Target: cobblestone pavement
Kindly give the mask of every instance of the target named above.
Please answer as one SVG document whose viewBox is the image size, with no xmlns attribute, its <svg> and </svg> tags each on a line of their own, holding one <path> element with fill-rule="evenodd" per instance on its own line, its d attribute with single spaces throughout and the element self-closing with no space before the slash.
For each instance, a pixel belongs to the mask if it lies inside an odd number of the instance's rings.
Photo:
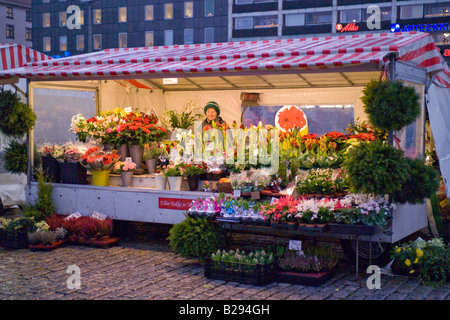
<svg viewBox="0 0 450 320">
<path fill-rule="evenodd" d="M 366 285 L 368 275 L 360 273 L 357 277 L 354 267 L 345 262 L 339 267 L 339 272 L 327 282 L 317 287 L 279 283 L 273 283 L 263 287 L 206 279 L 203 274 L 203 265 L 196 260 L 186 259 L 170 251 L 166 242 L 160 240 L 138 241 L 124 240 L 115 246 L 103 249 L 70 245 L 48 252 L 37 252 L 26 249 L 16 250 L 7 250 L 0 247 L 0 300 L 170 300 L 357 300 L 450 300 L 450 284 L 435 288 L 421 284 L 417 279 L 405 277 L 381 274 L 381 289 L 369 290 Z M 67 272 L 70 265 L 79 266 L 81 274 L 81 289 L 68 289 L 67 281 L 71 274 Z"/>
</svg>

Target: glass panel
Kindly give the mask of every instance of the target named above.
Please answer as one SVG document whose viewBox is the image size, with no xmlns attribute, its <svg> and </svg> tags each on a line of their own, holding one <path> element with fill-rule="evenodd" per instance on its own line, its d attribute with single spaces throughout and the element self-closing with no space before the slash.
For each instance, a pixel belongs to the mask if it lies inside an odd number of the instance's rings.
<svg viewBox="0 0 450 320">
<path fill-rule="evenodd" d="M 286 14 L 285 18 L 285 22 L 286 26 L 301 26 L 305 24 L 305 14 L 301 13 L 297 14 Z"/>
<path fill-rule="evenodd" d="M 252 29 L 253 27 L 253 18 L 251 17 L 241 17 L 239 18 L 235 18 L 235 29 Z"/>
<path fill-rule="evenodd" d="M 96 106 L 95 103 L 95 93 L 91 91 L 65 90 L 43 89 L 35 89 L 33 90 L 34 104 L 34 110 L 37 116 L 36 124 L 34 130 L 35 143 L 38 148 L 46 144 L 62 144 L 68 142 L 76 142 L 76 135 L 69 131 L 72 117 L 77 114 L 81 114 L 87 119 L 95 115 Z"/>
<path fill-rule="evenodd" d="M 400 15 L 401 19 L 405 19 L 422 18 L 423 16 L 423 5 L 412 5 L 410 6 L 401 6 L 400 9 Z"/>
<path fill-rule="evenodd" d="M 164 5 L 165 11 L 165 13 L 164 18 L 167 19 L 173 19 L 173 5 L 172 3 L 168 3 Z"/>
<path fill-rule="evenodd" d="M 44 28 L 49 27 L 50 27 L 50 13 L 43 13 L 43 26 Z"/>
<path fill-rule="evenodd" d="M 264 28 L 277 27 L 278 25 L 278 16 L 276 15 L 272 15 L 270 16 L 255 16 L 254 19 L 254 28 Z"/>
<path fill-rule="evenodd" d="M 193 29 L 185 29 L 184 32 L 184 43 L 187 44 L 192 44 L 194 42 L 193 37 L 194 37 L 193 33 Z"/>
<path fill-rule="evenodd" d="M 306 13 L 306 24 L 308 25 L 327 24 L 331 24 L 332 20 L 332 13 L 330 12 L 315 12 L 313 13 Z"/>
<path fill-rule="evenodd" d="M 154 10 L 153 5 L 146 5 L 145 8 L 145 19 L 146 21 L 153 20 L 154 18 Z"/>
<path fill-rule="evenodd" d="M 343 23 L 360 22 L 361 20 L 361 9 L 355 9 L 351 10 L 344 10 L 340 11 L 340 22 Z"/>
<path fill-rule="evenodd" d="M 153 31 L 147 31 L 145 34 L 145 46 L 154 46 L 154 35 Z"/>
<path fill-rule="evenodd" d="M 205 0 L 205 16 L 214 16 L 214 0 Z"/>
<path fill-rule="evenodd" d="M 94 9 L 93 11 L 94 15 L 93 16 L 94 20 L 94 24 L 101 24 L 102 20 L 101 9 Z"/>
<path fill-rule="evenodd" d="M 184 7 L 184 17 L 187 18 L 193 18 L 194 15 L 193 10 L 193 2 L 191 1 L 187 2 L 185 2 Z"/>
<path fill-rule="evenodd" d="M 120 7 L 119 10 L 119 22 L 127 22 L 127 7 Z"/>
</svg>

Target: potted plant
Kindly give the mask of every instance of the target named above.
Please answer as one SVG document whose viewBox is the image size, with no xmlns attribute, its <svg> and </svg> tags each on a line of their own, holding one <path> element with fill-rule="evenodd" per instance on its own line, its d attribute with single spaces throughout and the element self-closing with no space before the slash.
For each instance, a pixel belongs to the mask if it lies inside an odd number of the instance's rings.
<svg viewBox="0 0 450 320">
<path fill-rule="evenodd" d="M 278 265 L 282 271 L 278 272 L 276 280 L 282 282 L 312 286 L 320 285 L 326 281 L 334 274 L 335 268 L 340 259 L 334 248 L 327 246 L 313 245 L 302 248 L 302 254 L 298 254 L 296 251 L 286 250 L 284 255 L 278 259 Z"/>
<path fill-rule="evenodd" d="M 205 173 L 207 168 L 206 164 L 202 163 L 201 164 L 189 163 L 191 164 L 187 164 L 183 165 L 184 171 L 184 173 L 187 178 L 190 191 L 194 191 L 198 190 L 199 183 L 200 179 L 200 176 L 204 174 Z"/>
<path fill-rule="evenodd" d="M 163 144 L 149 143 L 147 143 L 144 147 L 144 157 L 147 169 L 149 173 L 155 173 L 156 171 L 157 162 L 160 157 L 166 155 L 167 157 L 167 153 L 166 149 Z"/>
<path fill-rule="evenodd" d="M 169 183 L 170 189 L 175 191 L 179 191 L 181 190 L 181 186 L 185 172 L 184 166 L 181 164 L 169 164 L 160 172 L 168 179 Z"/>
<path fill-rule="evenodd" d="M 2 222 L 0 224 L 0 228 L 3 230 L 2 245 L 8 248 L 19 249 L 28 248 L 28 233 L 36 231 L 36 225 L 35 221 L 31 218 L 27 217 L 18 217 L 13 219 L 3 219 L 2 217 Z"/>
<path fill-rule="evenodd" d="M 38 226 L 38 230 L 29 234 L 28 232 L 29 248 L 33 250 L 49 251 L 54 249 L 64 244 L 66 238 L 67 232 L 64 228 L 60 227 L 55 230 L 50 230 L 50 228 L 47 224 L 43 224 L 40 226 Z"/>
<path fill-rule="evenodd" d="M 100 186 L 109 186 L 109 175 L 110 171 L 118 160 L 120 158 L 115 151 L 112 152 L 100 150 L 100 147 L 91 147 L 82 155 L 80 163 L 88 170 L 92 173 L 92 184 Z"/>
<path fill-rule="evenodd" d="M 133 173 L 136 168 L 136 164 L 133 162 L 129 162 L 125 161 L 125 162 L 120 161 L 115 164 L 113 171 L 120 174 L 122 179 L 122 186 L 127 187 L 131 186 L 132 182 Z"/>
<path fill-rule="evenodd" d="M 173 109 L 168 110 L 162 114 L 162 119 L 163 123 L 171 130 L 173 130 L 177 128 L 186 129 L 192 128 L 195 121 L 200 119 L 202 115 L 202 110 L 198 107 L 194 101 L 190 101 L 186 104 L 185 104 L 179 112 Z M 169 139 L 171 138 L 167 137 Z"/>
<path fill-rule="evenodd" d="M 181 222 L 176 224 L 170 229 L 168 238 L 170 248 L 182 256 L 188 258 L 196 258 L 202 261 L 216 251 L 221 248 L 224 242 L 224 237 L 222 229 L 219 227 L 210 223 L 206 217 L 202 218 L 194 218 L 188 216 Z"/>
</svg>

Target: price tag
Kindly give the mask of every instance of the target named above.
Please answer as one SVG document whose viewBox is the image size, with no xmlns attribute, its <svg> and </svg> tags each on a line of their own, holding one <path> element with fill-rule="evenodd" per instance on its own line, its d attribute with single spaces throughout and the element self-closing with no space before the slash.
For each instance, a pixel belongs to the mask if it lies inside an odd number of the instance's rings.
<svg viewBox="0 0 450 320">
<path fill-rule="evenodd" d="M 443 200 L 439 203 L 441 207 L 442 208 L 448 205 L 449 204 L 449 200 L 447 198 Z"/>
<path fill-rule="evenodd" d="M 77 211 L 78 212 L 75 212 L 66 217 L 65 220 L 69 220 L 69 219 L 73 218 L 77 219 L 83 215 L 81 213 Z"/>
<path fill-rule="evenodd" d="M 132 157 L 126 157 L 126 158 L 125 162 L 128 163 L 132 163 Z"/>
<path fill-rule="evenodd" d="M 289 243 L 289 250 L 300 251 L 302 250 L 302 241 L 300 240 L 290 240 Z"/>
<path fill-rule="evenodd" d="M 95 211 L 94 211 L 91 216 L 93 218 L 95 218 L 101 220 L 105 220 L 108 216 L 102 213 Z"/>
<path fill-rule="evenodd" d="M 237 189 L 233 191 L 233 195 L 236 197 L 241 197 L 241 190 L 239 189 Z"/>
</svg>

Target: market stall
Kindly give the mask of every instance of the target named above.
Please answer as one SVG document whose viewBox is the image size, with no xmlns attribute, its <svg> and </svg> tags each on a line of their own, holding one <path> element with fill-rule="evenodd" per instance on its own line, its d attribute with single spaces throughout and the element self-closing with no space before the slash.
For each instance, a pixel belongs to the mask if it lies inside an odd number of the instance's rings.
<svg viewBox="0 0 450 320">
<path fill-rule="evenodd" d="M 220 114 L 230 126 L 235 120 L 237 129 L 248 120 L 256 127 L 258 114 L 250 113 L 265 105 L 266 115 L 260 115 L 265 122 L 270 115 L 271 107 L 278 106 L 278 115 L 287 108 L 286 123 L 293 114 L 290 106 L 301 106 L 315 110 L 316 118 L 303 127 L 302 135 L 320 130 L 320 135 L 334 131 L 326 125 L 336 119 L 343 121 L 340 115 L 347 112 L 353 120 L 367 120 L 361 99 L 364 86 L 372 80 L 387 76 L 391 82 L 399 79 L 414 87 L 420 98 L 420 114 L 410 127 L 391 133 L 392 143 L 413 158 L 424 157 L 425 94 L 429 95 L 433 112 L 446 112 L 444 101 L 448 99 L 450 83 L 448 69 L 429 35 L 425 33 L 400 33 L 275 40 L 143 48 L 112 49 L 55 60 L 29 63 L 24 67 L 1 72 L 0 77 L 24 77 L 30 79 L 30 105 L 35 106 L 33 92 L 38 89 L 57 89 L 86 90 L 95 93 L 97 113 L 113 112 L 116 107 L 133 109 L 137 117 L 152 116 L 148 123 L 160 126 L 159 119 L 168 110 L 179 110 L 194 100 L 201 108 L 212 99 L 221 106 Z M 182 221 L 193 200 L 219 196 L 216 189 L 189 191 L 187 184 L 180 190 L 156 190 L 156 174 L 134 175 L 130 188 L 119 187 L 113 181 L 105 186 L 92 185 L 90 175 L 80 184 L 55 183 L 53 198 L 58 212 L 68 214 L 78 211 L 85 215 L 97 210 L 114 219 L 174 224 Z M 359 238 L 378 242 L 393 243 L 427 226 L 426 204 L 406 204 L 396 206 L 388 226 L 381 232 Z M 430 116 L 432 130 L 440 133 L 435 137 L 443 178 L 447 184 L 446 160 L 448 155 L 442 141 L 448 133 L 448 123 L 438 124 L 439 118 Z M 29 180 L 27 191 L 30 200 L 36 196 L 37 184 Z M 257 93 L 257 100 L 247 101 L 246 93 Z M 272 127 L 281 131 L 285 130 L 274 122 Z M 71 116 L 79 114 L 78 110 L 71 109 Z M 200 184 L 204 181 L 220 181 L 216 179 L 204 178 Z M 176 134 L 167 140 L 178 140 Z M 324 113 L 326 109 L 332 109 L 333 113 Z M 433 91 L 443 92 L 433 95 Z"/>
</svg>

